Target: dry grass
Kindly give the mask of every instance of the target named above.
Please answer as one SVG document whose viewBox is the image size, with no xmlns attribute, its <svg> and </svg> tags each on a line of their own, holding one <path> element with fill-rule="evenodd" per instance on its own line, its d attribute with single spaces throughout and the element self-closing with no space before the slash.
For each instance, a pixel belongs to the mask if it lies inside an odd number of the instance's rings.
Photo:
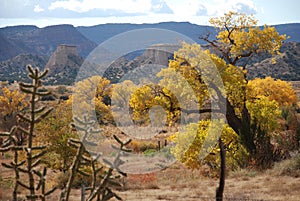
<svg viewBox="0 0 300 201">
<path fill-rule="evenodd" d="M 154 173 L 150 173 L 145 175 L 129 175 L 124 181 L 124 188 L 117 190 L 118 194 L 125 200 L 134 201 L 165 201 L 169 200 L 176 201 L 204 201 L 215 200 L 215 191 L 218 184 L 218 178 L 215 177 L 203 176 L 203 170 L 193 171 L 186 168 L 179 163 L 175 163 L 170 167 L 162 171 Z M 299 200 L 300 194 L 300 177 L 282 174 L 282 170 L 290 167 L 291 161 L 285 161 L 275 165 L 274 169 L 263 172 L 259 172 L 245 169 L 228 173 L 224 192 L 225 200 L 240 201 L 268 201 L 295 201 Z M 0 176 L 0 201 L 8 201 L 11 197 L 11 186 L 12 176 L 10 171 L 0 167 L 1 172 Z M 73 189 L 71 201 L 80 201 L 80 190 Z M 49 200 L 54 201 L 58 200 L 59 194 L 58 190 Z"/>
<path fill-rule="evenodd" d="M 206 200 L 215 200 L 215 191 L 218 184 L 218 179 L 216 178 L 203 177 L 199 171 L 191 171 L 179 164 L 174 164 L 173 166 L 163 171 L 156 173 L 156 180 L 150 181 L 144 185 L 149 185 L 153 184 L 158 185 L 159 189 L 144 188 L 140 185 L 137 189 L 132 188 L 119 192 L 119 193 L 124 200 L 131 200 L 135 201 L 140 200 L 152 201 L 161 200 L 174 200 L 178 201 L 185 200 L 191 201 Z M 260 200 L 281 201 L 295 201 L 299 200 L 300 192 L 300 178 L 292 177 L 291 176 L 277 175 L 276 170 L 262 172 L 258 172 L 251 170 L 240 170 L 235 172 L 232 172 L 227 176 L 225 190 L 225 200 L 248 201 Z"/>
</svg>

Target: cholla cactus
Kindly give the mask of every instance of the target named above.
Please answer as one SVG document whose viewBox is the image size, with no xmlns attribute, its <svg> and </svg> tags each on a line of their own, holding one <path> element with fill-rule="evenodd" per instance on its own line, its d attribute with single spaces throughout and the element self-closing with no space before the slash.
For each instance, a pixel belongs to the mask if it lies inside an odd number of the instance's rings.
<svg viewBox="0 0 300 201">
<path fill-rule="evenodd" d="M 17 148 L 18 144 L 17 140 L 15 136 L 15 131 L 16 133 L 17 128 L 15 125 L 11 130 L 10 132 L 6 132 L 0 133 L 0 136 L 5 137 L 5 141 L 4 139 L 1 149 L 0 147 L 0 152 L 6 152 L 12 150 L 14 154 L 13 159 L 10 164 L 6 163 L 2 163 L 2 167 L 3 166 L 9 169 L 13 169 L 15 174 L 15 180 L 13 192 L 13 201 L 17 201 L 17 193 L 19 185 L 20 173 L 19 167 L 23 165 L 25 162 L 26 161 L 19 162 L 19 155 L 18 150 Z"/>
<path fill-rule="evenodd" d="M 34 132 L 35 125 L 45 118 L 52 110 L 52 108 L 48 108 L 44 106 L 38 108 L 38 103 L 41 97 L 45 96 L 50 94 L 50 92 L 41 92 L 38 90 L 42 85 L 41 79 L 47 75 L 47 70 L 41 73 L 38 68 L 34 69 L 29 65 L 27 66 L 28 72 L 28 76 L 32 81 L 32 83 L 20 83 L 20 90 L 25 93 L 29 95 L 30 99 L 30 107 L 28 111 L 24 114 L 18 114 L 18 118 L 26 123 L 29 126 L 17 126 L 12 129 L 10 133 L 5 133 L 1 134 L 8 137 L 4 144 L 2 151 L 6 151 L 10 150 L 14 151 L 14 157 L 13 161 L 9 164 L 2 164 L 4 167 L 14 169 L 15 173 L 15 187 L 13 193 L 13 200 L 17 200 L 17 190 L 20 185 L 29 191 L 29 195 L 26 195 L 27 199 L 34 201 L 38 199 L 45 201 L 47 196 L 53 192 L 56 189 L 54 188 L 46 192 L 45 185 L 45 178 L 47 170 L 44 166 L 43 172 L 40 172 L 41 162 L 41 158 L 46 152 L 46 146 L 34 146 L 33 141 L 36 136 Z M 25 145 L 19 145 L 18 147 L 17 139 L 15 139 L 14 134 L 17 130 L 27 136 Z M 28 181 L 22 181 L 20 178 L 20 173 L 27 174 L 28 178 Z M 25 160 L 19 161 L 19 152 L 25 152 Z"/>
<path fill-rule="evenodd" d="M 131 150 L 127 150 L 123 147 L 130 143 L 131 139 L 124 143 L 116 136 L 114 136 L 115 140 L 120 144 L 120 148 L 114 147 L 113 148 L 118 150 L 118 153 L 113 163 L 110 162 L 104 159 L 103 160 L 109 167 L 107 171 L 105 166 L 98 163 L 98 159 L 101 157 L 101 153 L 95 153 L 91 150 L 87 150 L 86 147 L 94 147 L 98 145 L 94 142 L 87 140 L 91 134 L 99 133 L 100 131 L 92 129 L 96 121 L 90 120 L 84 115 L 83 120 L 75 117 L 73 126 L 82 133 L 81 140 L 75 139 L 69 139 L 69 145 L 77 149 L 77 153 L 74 158 L 73 162 L 69 170 L 69 177 L 66 185 L 63 191 L 62 190 L 60 201 L 68 201 L 70 196 L 71 188 L 75 178 L 76 174 L 79 174 L 92 177 L 92 182 L 90 187 L 84 188 L 84 191 L 88 191 L 90 192 L 86 199 L 87 201 L 91 201 L 95 199 L 103 201 L 108 200 L 114 197 L 120 200 L 122 199 L 119 196 L 113 192 L 109 185 L 110 184 L 118 185 L 119 183 L 114 182 L 115 176 L 113 176 L 114 169 L 122 175 L 125 176 L 127 175 L 121 171 L 118 167 L 124 162 L 119 158 L 124 152 L 128 152 Z M 90 174 L 79 169 L 83 166 L 89 167 L 93 170 Z M 84 196 L 86 192 L 82 192 L 82 196 Z M 82 200 L 85 200 L 83 197 Z"/>
</svg>

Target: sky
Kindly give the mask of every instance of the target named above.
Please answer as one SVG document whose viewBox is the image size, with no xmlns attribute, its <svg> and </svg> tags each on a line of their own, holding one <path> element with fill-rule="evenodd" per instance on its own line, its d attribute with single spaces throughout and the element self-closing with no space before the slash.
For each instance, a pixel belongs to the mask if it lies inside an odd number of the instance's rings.
<svg viewBox="0 0 300 201">
<path fill-rule="evenodd" d="M 75 26 L 90 26 L 99 24 L 114 23 L 152 23 L 172 21 L 181 22 L 188 22 L 201 25 L 209 25 L 208 20 L 213 17 L 220 16 L 229 11 L 235 11 L 247 14 L 253 14 L 258 21 L 259 25 L 267 24 L 270 25 L 288 23 L 300 23 L 300 1 L 296 0 L 0 0 L 0 27 L 19 25 L 34 25 L 41 27 L 58 24 L 72 24 Z"/>
</svg>

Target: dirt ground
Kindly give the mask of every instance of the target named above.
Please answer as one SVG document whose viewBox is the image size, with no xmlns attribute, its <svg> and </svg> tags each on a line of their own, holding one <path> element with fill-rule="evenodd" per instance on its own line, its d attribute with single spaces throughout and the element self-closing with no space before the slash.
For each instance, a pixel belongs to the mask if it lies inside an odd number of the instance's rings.
<svg viewBox="0 0 300 201">
<path fill-rule="evenodd" d="M 207 176 L 203 176 L 204 172 L 187 170 L 183 165 L 176 163 L 165 170 L 144 175 L 130 175 L 123 181 L 124 187 L 115 191 L 123 200 L 134 201 L 183 201 L 197 201 L 202 200 L 204 201 L 215 200 L 215 191 L 218 184 L 218 179 Z M 226 200 L 255 201 L 298 201 L 300 196 L 300 177 L 294 176 L 280 176 L 276 170 L 270 170 L 263 172 L 258 172 L 251 170 L 240 170 L 240 171 L 228 173 L 226 181 L 224 195 Z M 11 200 L 11 194 L 13 183 L 12 172 L 0 166 L 0 201 L 6 201 Z M 80 201 L 80 190 L 73 189 L 71 193 L 71 201 Z M 57 201 L 59 196 L 59 191 L 58 191 L 47 200 Z"/>
</svg>

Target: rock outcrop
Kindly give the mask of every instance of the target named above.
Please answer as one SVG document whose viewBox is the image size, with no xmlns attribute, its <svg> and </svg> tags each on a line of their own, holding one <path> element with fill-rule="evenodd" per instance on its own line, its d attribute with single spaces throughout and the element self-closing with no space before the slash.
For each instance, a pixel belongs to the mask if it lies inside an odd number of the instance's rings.
<svg viewBox="0 0 300 201">
<path fill-rule="evenodd" d="M 49 77 L 47 81 L 52 84 L 58 83 L 65 84 L 70 84 L 74 82 L 78 71 L 84 60 L 81 56 L 78 55 L 77 48 L 75 45 L 72 45 L 60 44 L 50 58 L 46 66 L 49 70 Z"/>
</svg>

